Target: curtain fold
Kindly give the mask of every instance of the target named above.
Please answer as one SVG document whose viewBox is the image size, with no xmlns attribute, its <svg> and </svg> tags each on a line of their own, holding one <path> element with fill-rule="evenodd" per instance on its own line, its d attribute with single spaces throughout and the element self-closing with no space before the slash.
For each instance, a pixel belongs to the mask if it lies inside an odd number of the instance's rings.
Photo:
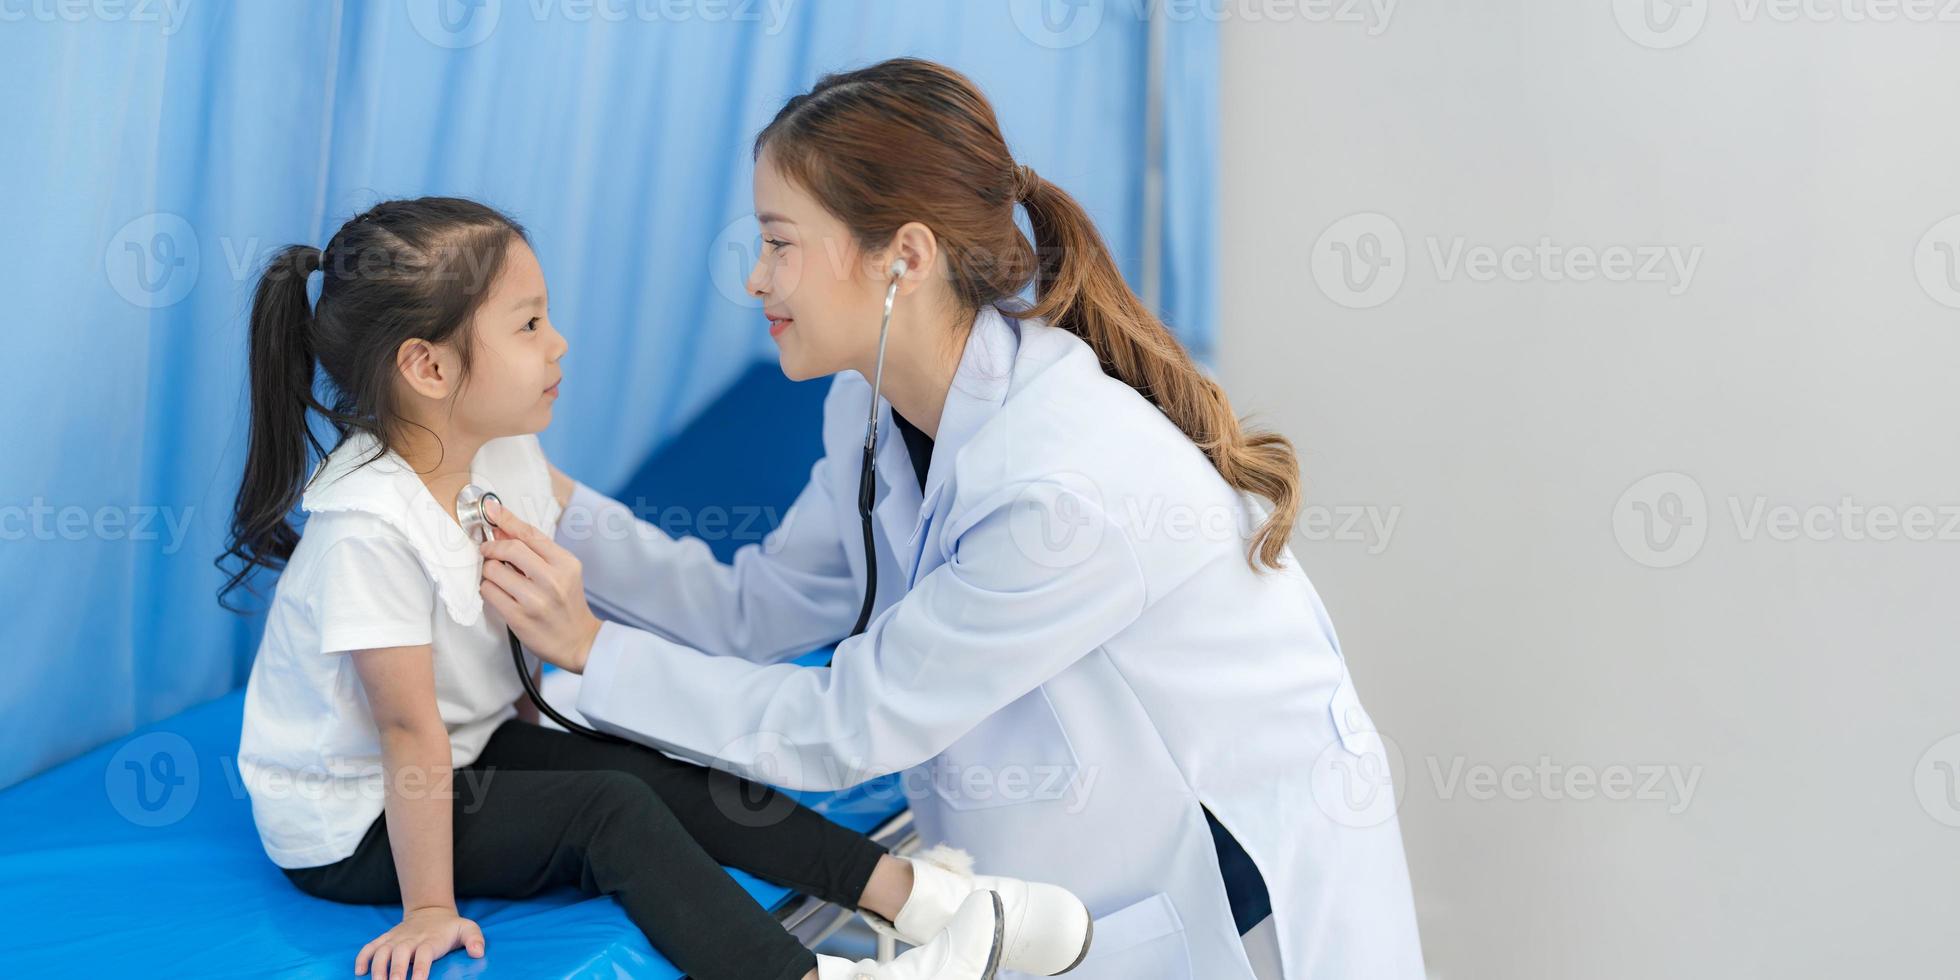
<svg viewBox="0 0 1960 980">
<path fill-rule="evenodd" d="M 474 197 L 509 211 L 531 231 L 551 287 L 553 316 L 571 342 L 565 393 L 544 444 L 557 464 L 599 487 L 615 486 L 773 348 L 740 284 L 757 246 L 749 214 L 750 139 L 785 100 L 826 72 L 906 54 L 941 60 L 972 76 L 993 99 L 1015 154 L 1089 207 L 1133 283 L 1141 276 L 1147 20 L 1144 0 L 981 4 L 786 0 L 413 0 L 154 3 L 9 5 L 0 33 L 0 178 L 9 193 L 0 249 L 14 331 L 0 370 L 8 433 L 0 463 L 0 582 L 12 675 L 0 691 L 0 787 L 244 682 L 262 621 L 220 610 L 215 567 L 245 451 L 246 322 L 252 286 L 264 258 L 291 241 L 321 245 L 343 219 L 381 199 L 437 193 Z M 1208 352 L 1214 331 L 1216 25 L 1198 17 L 1171 26 L 1164 95 L 1164 315 L 1196 351 Z"/>
</svg>

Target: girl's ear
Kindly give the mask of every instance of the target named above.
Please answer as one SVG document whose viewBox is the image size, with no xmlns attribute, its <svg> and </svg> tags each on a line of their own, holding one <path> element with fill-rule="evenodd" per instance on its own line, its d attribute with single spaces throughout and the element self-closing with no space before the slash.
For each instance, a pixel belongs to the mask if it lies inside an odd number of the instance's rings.
<svg viewBox="0 0 1960 980">
<path fill-rule="evenodd" d="M 890 283 L 892 264 L 902 258 L 907 266 L 899 288 L 901 295 L 908 295 L 922 284 L 941 274 L 938 263 L 941 256 L 935 235 L 929 227 L 919 222 L 909 222 L 896 231 L 888 247 L 882 251 L 877 268 L 873 270 L 873 275 L 880 283 Z"/>
<path fill-rule="evenodd" d="M 450 362 L 450 355 L 446 350 L 419 338 L 412 338 L 402 343 L 397 351 L 396 364 L 399 373 L 412 390 L 425 397 L 438 401 L 446 399 L 453 393 L 458 372 L 458 366 Z"/>
</svg>

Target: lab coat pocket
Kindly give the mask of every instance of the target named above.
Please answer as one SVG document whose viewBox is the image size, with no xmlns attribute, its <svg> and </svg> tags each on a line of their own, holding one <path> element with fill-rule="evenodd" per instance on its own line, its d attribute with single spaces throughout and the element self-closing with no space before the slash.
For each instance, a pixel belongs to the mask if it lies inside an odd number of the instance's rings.
<svg viewBox="0 0 1960 980">
<path fill-rule="evenodd" d="M 1188 980 L 1193 976 L 1182 922 L 1167 894 L 1160 892 L 1094 920 L 1091 948 L 1083 962 L 1067 975 L 1072 980 Z"/>
<path fill-rule="evenodd" d="M 1051 702 L 1042 688 L 1037 688 L 992 715 L 957 740 L 931 762 L 931 789 L 954 810 L 977 810 L 1027 803 L 1050 802 L 1070 799 L 1080 766 Z"/>
</svg>

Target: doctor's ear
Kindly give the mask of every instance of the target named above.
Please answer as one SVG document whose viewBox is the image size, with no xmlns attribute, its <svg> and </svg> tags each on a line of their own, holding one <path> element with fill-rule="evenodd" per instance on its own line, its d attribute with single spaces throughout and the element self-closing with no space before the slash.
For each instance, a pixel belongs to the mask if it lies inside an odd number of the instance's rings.
<svg viewBox="0 0 1960 980">
<path fill-rule="evenodd" d="M 396 364 L 398 372 L 414 392 L 433 400 L 445 400 L 456 391 L 461 375 L 461 364 L 452 350 L 418 338 L 410 338 L 397 347 Z"/>
<path fill-rule="evenodd" d="M 898 230 L 887 247 L 877 254 L 872 274 L 881 284 L 889 283 L 895 276 L 901 280 L 899 288 L 901 294 L 909 294 L 921 284 L 939 273 L 940 255 L 937 240 L 931 229 L 919 222 L 908 222 Z"/>
</svg>

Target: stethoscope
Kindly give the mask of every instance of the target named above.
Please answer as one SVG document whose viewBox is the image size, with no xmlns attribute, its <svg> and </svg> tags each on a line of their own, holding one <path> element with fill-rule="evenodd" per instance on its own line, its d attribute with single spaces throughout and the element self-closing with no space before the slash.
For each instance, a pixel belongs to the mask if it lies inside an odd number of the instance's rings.
<svg viewBox="0 0 1960 980">
<path fill-rule="evenodd" d="M 886 344 L 898 287 L 909 266 L 902 257 L 890 266 L 891 279 L 884 302 L 873 379 L 873 394 L 868 411 L 858 494 L 866 568 L 866 582 L 861 610 L 849 636 L 857 636 L 867 628 L 875 600 L 877 576 L 873 516 L 878 417 Z M 528 668 L 523 647 L 515 632 L 507 627 L 506 631 L 515 669 L 530 700 L 541 712 L 567 730 L 600 741 L 625 743 L 629 741 L 591 728 L 566 717 L 546 703 Z M 494 526 L 483 511 L 486 501 L 501 500 L 496 494 L 473 483 L 465 486 L 459 493 L 456 503 L 457 518 L 466 534 L 479 544 L 492 540 Z"/>
<path fill-rule="evenodd" d="M 866 582 L 861 610 L 855 624 L 847 637 L 858 635 L 864 631 L 871 616 L 875 599 L 877 578 L 876 551 L 874 539 L 873 510 L 875 491 L 875 475 L 874 460 L 877 444 L 878 416 L 886 342 L 898 287 L 908 268 L 906 261 L 901 258 L 895 260 L 889 270 L 891 279 L 884 302 L 873 379 L 873 396 L 869 404 L 858 494 L 858 509 L 861 521 L 866 572 Z"/>
<path fill-rule="evenodd" d="M 569 731 L 603 742 L 628 743 L 626 739 L 598 731 L 564 716 L 545 701 L 530 672 L 522 645 L 514 631 L 507 626 L 506 633 L 514 664 L 527 696 L 542 713 Z M 456 504 L 457 517 L 465 533 L 480 545 L 492 539 L 494 526 L 484 512 L 484 505 L 491 500 L 502 501 L 497 495 L 473 483 L 465 486 L 459 493 Z"/>
</svg>

